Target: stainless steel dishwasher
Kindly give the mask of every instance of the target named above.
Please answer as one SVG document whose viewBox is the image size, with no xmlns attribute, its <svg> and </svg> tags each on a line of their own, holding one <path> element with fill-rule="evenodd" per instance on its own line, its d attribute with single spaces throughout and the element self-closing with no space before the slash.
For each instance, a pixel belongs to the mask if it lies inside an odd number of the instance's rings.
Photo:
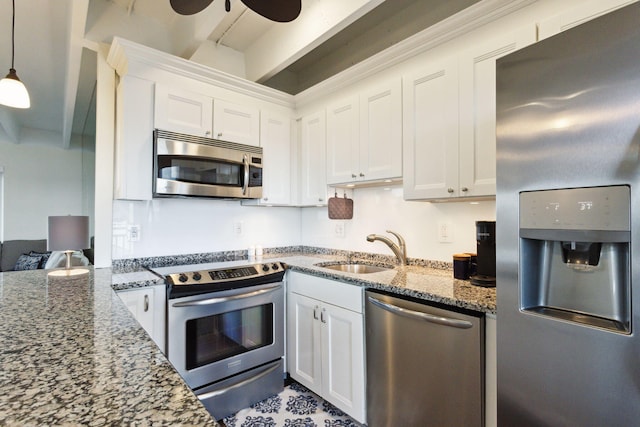
<svg viewBox="0 0 640 427">
<path fill-rule="evenodd" d="M 400 297 L 367 290 L 365 307 L 366 325 L 367 396 L 367 418 L 369 427 L 394 426 L 435 426 L 460 427 L 482 426 L 484 422 L 484 314 L 465 310 L 452 311 Z"/>
</svg>

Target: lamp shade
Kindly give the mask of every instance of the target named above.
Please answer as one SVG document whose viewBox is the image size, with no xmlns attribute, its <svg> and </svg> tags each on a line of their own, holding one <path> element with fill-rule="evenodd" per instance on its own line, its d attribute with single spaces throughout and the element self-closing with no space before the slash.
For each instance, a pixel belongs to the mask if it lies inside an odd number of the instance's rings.
<svg viewBox="0 0 640 427">
<path fill-rule="evenodd" d="M 48 216 L 48 249 L 51 251 L 61 251 L 87 249 L 90 245 L 89 240 L 89 216 Z"/>
<path fill-rule="evenodd" d="M 30 108 L 30 98 L 27 89 L 17 76 L 15 69 L 11 69 L 8 75 L 0 81 L 0 104 L 15 108 Z"/>
</svg>

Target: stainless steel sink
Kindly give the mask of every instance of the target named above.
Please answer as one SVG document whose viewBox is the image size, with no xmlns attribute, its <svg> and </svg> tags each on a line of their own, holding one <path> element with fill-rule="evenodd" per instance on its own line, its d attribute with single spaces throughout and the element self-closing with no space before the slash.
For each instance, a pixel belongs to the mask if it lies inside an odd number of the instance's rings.
<svg viewBox="0 0 640 427">
<path fill-rule="evenodd" d="M 326 264 L 316 264 L 317 266 L 338 271 L 359 274 L 364 274 L 373 273 L 391 270 L 394 267 L 388 266 L 383 266 L 367 264 L 359 263 L 338 263 Z"/>
</svg>

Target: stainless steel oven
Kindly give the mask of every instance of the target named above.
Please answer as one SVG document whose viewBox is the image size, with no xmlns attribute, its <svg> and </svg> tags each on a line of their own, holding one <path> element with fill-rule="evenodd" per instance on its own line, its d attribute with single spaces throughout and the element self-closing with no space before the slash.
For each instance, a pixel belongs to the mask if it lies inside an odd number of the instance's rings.
<svg viewBox="0 0 640 427">
<path fill-rule="evenodd" d="M 220 264 L 213 264 L 211 270 L 205 266 L 175 267 L 154 270 L 164 276 L 168 284 L 167 295 L 167 355 L 170 361 L 214 417 L 218 419 L 223 418 L 281 391 L 284 383 L 284 288 L 283 284 L 284 264 L 277 262 L 249 265 L 236 265 L 219 268 Z"/>
</svg>

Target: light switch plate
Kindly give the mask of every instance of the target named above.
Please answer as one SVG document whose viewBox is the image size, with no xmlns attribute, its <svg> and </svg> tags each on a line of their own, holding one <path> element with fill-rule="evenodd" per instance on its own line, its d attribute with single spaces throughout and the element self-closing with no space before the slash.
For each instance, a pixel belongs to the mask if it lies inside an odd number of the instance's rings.
<svg viewBox="0 0 640 427">
<path fill-rule="evenodd" d="M 447 221 L 439 221 L 438 224 L 438 241 L 442 243 L 449 243 L 453 242 L 453 227 L 451 222 Z"/>
<path fill-rule="evenodd" d="M 140 239 L 140 225 L 131 225 L 129 226 L 128 227 L 128 240 L 131 241 L 139 241 Z"/>
</svg>

